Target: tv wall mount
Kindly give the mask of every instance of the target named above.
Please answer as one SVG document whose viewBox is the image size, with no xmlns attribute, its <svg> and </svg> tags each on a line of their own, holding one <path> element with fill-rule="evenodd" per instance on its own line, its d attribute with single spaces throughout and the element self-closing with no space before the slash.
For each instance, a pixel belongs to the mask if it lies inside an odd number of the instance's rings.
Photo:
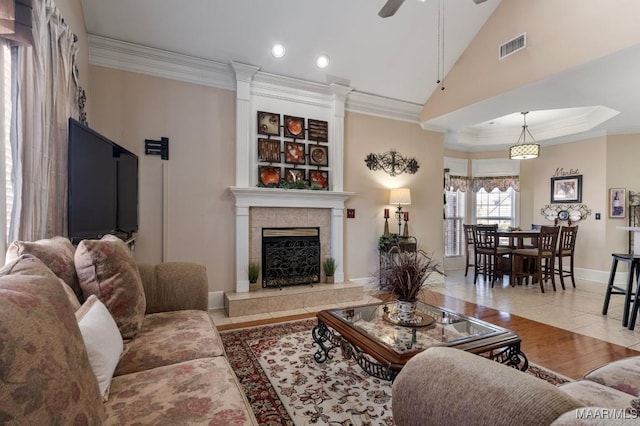
<svg viewBox="0 0 640 426">
<path fill-rule="evenodd" d="M 169 160 L 169 138 L 163 137 L 159 140 L 155 140 L 145 139 L 145 155 L 160 155 L 162 160 Z"/>
</svg>

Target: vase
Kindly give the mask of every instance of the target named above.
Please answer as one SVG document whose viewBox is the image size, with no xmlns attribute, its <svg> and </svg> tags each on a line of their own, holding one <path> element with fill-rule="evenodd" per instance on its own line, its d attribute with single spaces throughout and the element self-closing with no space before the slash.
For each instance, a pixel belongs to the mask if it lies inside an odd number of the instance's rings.
<svg viewBox="0 0 640 426">
<path fill-rule="evenodd" d="M 257 282 L 250 282 L 249 285 L 249 290 L 252 292 L 258 291 L 258 286 Z"/>
<path fill-rule="evenodd" d="M 404 323 L 410 323 L 414 321 L 416 312 L 417 304 L 417 300 L 409 301 L 397 300 L 397 308 L 398 320 Z"/>
<path fill-rule="evenodd" d="M 325 280 L 327 284 L 334 284 L 334 276 L 326 276 L 326 279 Z"/>
</svg>

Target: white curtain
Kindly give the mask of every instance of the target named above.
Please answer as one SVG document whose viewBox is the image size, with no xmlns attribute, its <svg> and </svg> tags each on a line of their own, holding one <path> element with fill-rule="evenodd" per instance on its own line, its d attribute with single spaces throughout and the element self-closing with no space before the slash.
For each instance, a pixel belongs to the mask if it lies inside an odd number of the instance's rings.
<svg viewBox="0 0 640 426">
<path fill-rule="evenodd" d="M 6 252 L 8 239 L 7 228 L 5 225 L 7 222 L 7 192 L 6 194 L 7 179 L 5 165 L 5 152 L 4 145 L 9 142 L 11 125 L 10 120 L 12 111 L 10 105 L 6 100 L 11 98 L 11 70 L 10 45 L 6 40 L 0 40 L 0 77 L 0 116 L 2 122 L 0 125 L 0 220 L 0 255 L 3 259 Z"/>
<path fill-rule="evenodd" d="M 14 166 L 18 181 L 16 187 L 16 198 L 14 208 L 14 219 L 10 239 L 31 240 L 46 238 L 56 235 L 66 235 L 67 213 L 67 147 L 68 117 L 78 117 L 78 93 L 75 36 L 64 22 L 52 0 L 33 0 L 32 46 L 23 48 L 19 62 L 22 85 L 18 88 L 19 103 L 23 108 L 24 122 L 18 124 L 23 136 L 17 140 L 17 161 Z"/>
</svg>

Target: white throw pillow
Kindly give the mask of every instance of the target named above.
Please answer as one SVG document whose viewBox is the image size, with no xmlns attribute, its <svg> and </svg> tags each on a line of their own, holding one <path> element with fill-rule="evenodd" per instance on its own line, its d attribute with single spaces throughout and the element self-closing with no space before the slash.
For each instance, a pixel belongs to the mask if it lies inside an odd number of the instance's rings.
<svg viewBox="0 0 640 426">
<path fill-rule="evenodd" d="M 98 381 L 100 392 L 104 400 L 107 401 L 109 387 L 116 367 L 123 352 L 123 342 L 122 337 L 114 320 L 106 307 L 95 295 L 91 295 L 76 313 L 79 326 L 86 348 L 91 366 Z"/>
</svg>

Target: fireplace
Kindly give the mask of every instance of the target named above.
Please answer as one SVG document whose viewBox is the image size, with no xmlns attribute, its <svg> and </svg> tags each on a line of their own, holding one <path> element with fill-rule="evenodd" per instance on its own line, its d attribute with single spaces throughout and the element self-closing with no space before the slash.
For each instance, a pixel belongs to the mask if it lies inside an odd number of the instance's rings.
<svg viewBox="0 0 640 426">
<path fill-rule="evenodd" d="M 320 233 L 320 227 L 296 227 L 292 228 L 262 228 L 262 263 L 263 267 L 262 282 L 262 287 L 267 288 L 311 284 L 320 282 L 320 258 L 321 254 Z"/>
<path fill-rule="evenodd" d="M 342 283 L 344 279 L 343 260 L 343 217 L 344 201 L 355 193 L 314 190 L 294 190 L 275 188 L 257 188 L 234 187 L 230 188 L 236 199 L 236 293 L 249 292 L 249 282 L 247 278 L 247 266 L 250 261 L 260 262 L 262 258 L 261 249 L 261 228 L 268 227 L 296 226 L 301 227 L 320 226 L 321 244 L 321 259 L 331 256 L 335 259 L 338 267 L 334 276 L 336 282 Z"/>
</svg>

